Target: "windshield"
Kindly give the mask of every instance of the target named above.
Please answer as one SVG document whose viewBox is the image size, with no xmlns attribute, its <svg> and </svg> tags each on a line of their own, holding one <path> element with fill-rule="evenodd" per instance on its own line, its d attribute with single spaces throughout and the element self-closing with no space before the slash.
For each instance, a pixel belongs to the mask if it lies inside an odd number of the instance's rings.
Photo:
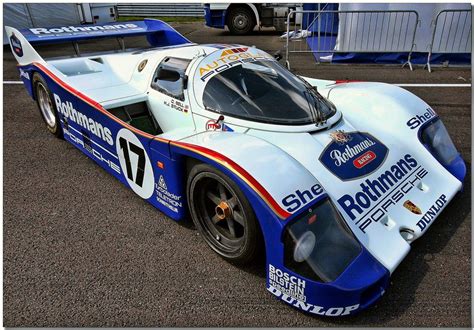
<svg viewBox="0 0 474 330">
<path fill-rule="evenodd" d="M 213 76 L 209 81 L 204 89 L 203 102 L 205 109 L 238 118 L 250 119 L 254 121 L 277 124 L 287 124 L 300 125 L 323 122 L 332 116 L 335 112 L 334 106 L 320 95 L 314 88 L 304 81 L 284 68 L 278 62 L 267 60 L 252 61 L 236 65 Z"/>
</svg>

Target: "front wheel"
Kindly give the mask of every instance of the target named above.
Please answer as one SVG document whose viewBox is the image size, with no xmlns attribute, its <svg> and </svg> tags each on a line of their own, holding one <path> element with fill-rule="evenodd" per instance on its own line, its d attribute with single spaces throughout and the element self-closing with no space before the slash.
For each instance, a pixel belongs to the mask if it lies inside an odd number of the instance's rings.
<svg viewBox="0 0 474 330">
<path fill-rule="evenodd" d="M 52 94 L 49 89 L 45 81 L 41 75 L 36 72 L 33 76 L 33 84 L 36 97 L 37 104 L 41 114 L 42 118 L 45 123 L 48 130 L 55 136 L 59 138 L 63 136 L 56 107 L 55 106 L 52 100 Z"/>
<path fill-rule="evenodd" d="M 255 259 L 259 253 L 263 255 L 263 242 L 260 229 L 253 211 L 246 197 L 235 183 L 221 172 L 206 164 L 198 164 L 191 169 L 187 185 L 187 193 L 192 220 L 198 230 L 212 249 L 229 261 L 241 264 L 246 264 Z"/>
</svg>

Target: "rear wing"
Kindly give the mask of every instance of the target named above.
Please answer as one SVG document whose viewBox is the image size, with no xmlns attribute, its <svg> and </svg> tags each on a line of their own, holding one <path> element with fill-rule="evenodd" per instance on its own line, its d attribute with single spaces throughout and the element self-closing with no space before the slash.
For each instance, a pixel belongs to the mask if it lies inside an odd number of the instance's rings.
<svg viewBox="0 0 474 330">
<path fill-rule="evenodd" d="M 105 38 L 117 38 L 125 50 L 124 37 L 142 36 L 146 36 L 148 43 L 154 47 L 160 47 L 186 44 L 191 42 L 165 22 L 153 19 L 146 19 L 143 21 L 113 22 L 115 23 L 74 26 L 68 26 L 44 28 L 31 28 L 19 30 L 6 26 L 5 28 L 12 52 L 19 64 L 24 65 L 35 61 L 39 62 L 43 61 L 32 45 L 39 45 L 59 43 L 73 43 L 78 56 L 79 54 L 78 41 Z"/>
</svg>

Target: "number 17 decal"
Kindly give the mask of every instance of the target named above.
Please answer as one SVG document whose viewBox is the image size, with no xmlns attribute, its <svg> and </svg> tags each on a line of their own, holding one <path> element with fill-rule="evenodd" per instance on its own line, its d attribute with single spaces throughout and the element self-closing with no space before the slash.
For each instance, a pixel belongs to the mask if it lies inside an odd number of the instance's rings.
<svg viewBox="0 0 474 330">
<path fill-rule="evenodd" d="M 132 132 L 125 128 L 122 128 L 118 133 L 116 139 L 117 152 L 122 170 L 128 183 L 134 192 L 146 200 L 153 195 L 154 187 L 154 176 L 150 160 L 141 142 Z"/>
<path fill-rule="evenodd" d="M 145 151 L 133 143 L 128 141 L 121 137 L 119 140 L 120 147 L 122 150 L 124 155 L 126 166 L 126 171 L 128 179 L 134 181 L 137 185 L 141 187 L 143 186 L 144 173 L 145 163 L 146 165 Z M 133 174 L 130 159 L 129 153 L 129 149 L 137 155 L 138 155 L 138 160 L 136 176 L 135 180 L 133 180 Z"/>
</svg>

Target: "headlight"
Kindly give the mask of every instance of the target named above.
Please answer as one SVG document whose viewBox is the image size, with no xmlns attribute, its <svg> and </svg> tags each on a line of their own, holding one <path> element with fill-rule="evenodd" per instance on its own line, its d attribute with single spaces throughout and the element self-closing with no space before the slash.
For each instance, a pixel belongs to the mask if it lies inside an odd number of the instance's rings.
<svg viewBox="0 0 474 330">
<path fill-rule="evenodd" d="M 354 236 L 329 199 L 325 199 L 314 206 L 305 214 L 288 225 L 285 230 L 283 237 L 284 249 L 284 263 L 285 267 L 306 278 L 321 282 L 330 282 L 335 280 L 361 252 L 361 248 L 359 243 Z"/>
<path fill-rule="evenodd" d="M 426 126 L 423 131 L 421 137 L 423 143 L 428 146 L 429 149 L 436 159 L 437 158 L 443 165 L 449 165 L 459 154 L 450 137 L 444 125 L 441 120 L 437 119 Z"/>
<path fill-rule="evenodd" d="M 294 249 L 293 257 L 296 262 L 302 262 L 308 259 L 313 251 L 316 244 L 316 237 L 313 232 L 309 231 L 304 232 L 301 236 L 296 242 Z"/>
</svg>

